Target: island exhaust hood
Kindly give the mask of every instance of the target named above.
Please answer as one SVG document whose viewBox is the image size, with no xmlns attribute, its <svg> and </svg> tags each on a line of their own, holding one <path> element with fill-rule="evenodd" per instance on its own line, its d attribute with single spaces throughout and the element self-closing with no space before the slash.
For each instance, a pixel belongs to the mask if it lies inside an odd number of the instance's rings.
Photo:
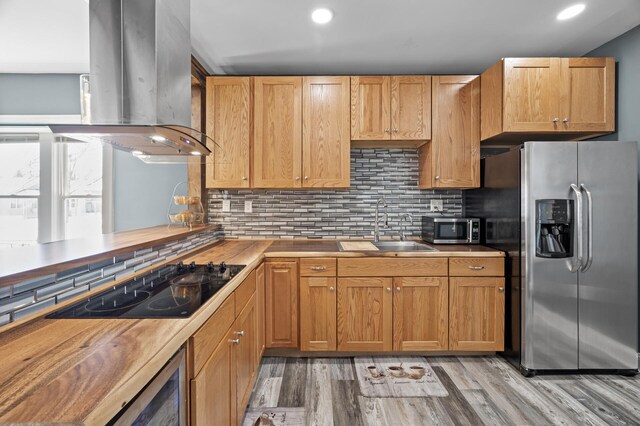
<svg viewBox="0 0 640 426">
<path fill-rule="evenodd" d="M 57 136 L 72 140 L 108 143 L 119 149 L 128 151 L 147 162 L 184 162 L 187 157 L 209 155 L 216 144 L 203 133 L 191 128 L 191 67 L 190 0 L 90 0 L 90 74 L 81 76 L 80 86 L 82 124 L 48 125 Z"/>
</svg>

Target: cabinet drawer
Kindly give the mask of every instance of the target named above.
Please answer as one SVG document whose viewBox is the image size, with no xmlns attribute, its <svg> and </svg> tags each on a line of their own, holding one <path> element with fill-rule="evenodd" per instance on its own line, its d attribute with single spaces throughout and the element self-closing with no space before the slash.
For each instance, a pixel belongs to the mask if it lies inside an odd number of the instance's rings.
<svg viewBox="0 0 640 426">
<path fill-rule="evenodd" d="M 447 258 L 388 258 L 380 257 L 378 258 L 352 258 L 338 259 L 338 274 L 342 277 L 394 277 L 401 276 L 405 277 L 414 276 L 447 276 L 448 270 Z"/>
<path fill-rule="evenodd" d="M 504 276 L 504 258 L 476 257 L 478 258 L 466 257 L 462 258 L 449 258 L 449 276 Z"/>
<path fill-rule="evenodd" d="M 302 258 L 300 261 L 300 276 L 336 276 L 337 264 L 336 265 L 337 260 L 334 258 Z"/>
<path fill-rule="evenodd" d="M 254 269 L 249 275 L 239 286 L 235 291 L 235 311 L 239 314 L 244 308 L 247 303 L 255 292 L 256 288 L 256 272 Z"/>
<path fill-rule="evenodd" d="M 235 320 L 235 295 L 231 294 L 203 326 L 192 336 L 190 340 L 192 360 L 191 364 L 193 369 L 191 376 L 192 378 L 197 375 L 225 335 Z"/>
</svg>

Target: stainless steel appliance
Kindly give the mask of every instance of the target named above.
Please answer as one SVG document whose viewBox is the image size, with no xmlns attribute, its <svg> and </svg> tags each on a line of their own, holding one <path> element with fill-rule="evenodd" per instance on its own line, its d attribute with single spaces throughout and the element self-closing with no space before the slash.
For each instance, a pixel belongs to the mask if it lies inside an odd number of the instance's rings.
<svg viewBox="0 0 640 426">
<path fill-rule="evenodd" d="M 187 422 L 187 406 L 186 401 L 187 385 L 185 349 L 181 348 L 152 380 L 115 418 L 110 421 L 107 425 L 124 426 L 160 425 L 167 426 L 185 426 Z"/>
<path fill-rule="evenodd" d="M 185 318 L 190 316 L 245 267 L 242 265 L 227 265 L 223 262 L 219 265 L 197 265 L 193 263 L 185 266 L 182 262 L 176 265 L 168 265 L 144 275 L 130 280 L 48 315 L 46 318 Z"/>
<path fill-rule="evenodd" d="M 507 305 L 505 355 L 527 375 L 546 370 L 614 370 L 620 373 L 635 374 L 638 368 L 638 311 L 637 142 L 582 141 L 578 142 L 528 142 L 517 148 L 482 160 L 482 189 L 464 191 L 466 211 L 482 218 L 485 230 L 483 244 L 507 251 Z"/>
<path fill-rule="evenodd" d="M 437 217 L 436 217 L 422 216 L 422 239 L 430 243 L 439 244 L 478 244 L 480 241 L 480 220 L 476 218 Z"/>
</svg>

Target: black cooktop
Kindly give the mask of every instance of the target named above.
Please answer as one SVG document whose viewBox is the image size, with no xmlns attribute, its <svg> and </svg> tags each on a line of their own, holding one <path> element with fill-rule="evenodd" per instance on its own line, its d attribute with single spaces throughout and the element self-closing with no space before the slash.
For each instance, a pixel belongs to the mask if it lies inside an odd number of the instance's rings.
<svg viewBox="0 0 640 426">
<path fill-rule="evenodd" d="M 158 270 L 118 285 L 51 314 L 45 318 L 183 318 L 190 316 L 246 266 L 242 265 L 226 265 L 224 262 L 218 265 L 211 263 L 207 265 L 185 264 L 168 265 Z"/>
</svg>

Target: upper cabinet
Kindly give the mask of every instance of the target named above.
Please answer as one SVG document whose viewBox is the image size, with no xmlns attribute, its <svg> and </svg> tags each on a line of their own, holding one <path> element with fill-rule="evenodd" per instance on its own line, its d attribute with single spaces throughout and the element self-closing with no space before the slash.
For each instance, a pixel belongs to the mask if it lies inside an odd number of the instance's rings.
<svg viewBox="0 0 640 426">
<path fill-rule="evenodd" d="M 332 188 L 349 187 L 350 181 L 349 92 L 350 93 L 349 77 L 334 76 L 330 77 L 303 77 L 303 130 L 302 139 L 303 187 Z"/>
<path fill-rule="evenodd" d="M 506 58 L 496 63 L 481 75 L 481 124 L 481 137 L 483 141 L 502 142 L 520 142 L 527 138 L 570 140 L 590 137 L 614 131 L 615 58 Z"/>
<path fill-rule="evenodd" d="M 480 84 L 478 76 L 434 76 L 432 80 L 433 110 L 433 129 L 432 140 L 419 148 L 419 188 L 469 188 L 480 187 Z"/>
<path fill-rule="evenodd" d="M 206 171 L 206 187 L 211 188 L 248 188 L 250 184 L 250 173 L 249 166 L 250 162 L 251 128 L 251 85 L 252 79 L 248 77 L 208 77 L 206 81 L 207 116 L 206 125 L 206 133 L 218 144 L 220 148 L 207 145 L 214 155 L 207 156 Z"/>
<path fill-rule="evenodd" d="M 431 76 L 351 76 L 351 140 L 358 141 L 425 141 L 431 139 Z M 395 146 L 392 142 L 387 146 Z"/>
<path fill-rule="evenodd" d="M 261 188 L 296 188 L 301 187 L 302 133 L 302 77 L 255 77 L 254 114 L 254 132 L 253 179 L 254 187 Z"/>
</svg>

